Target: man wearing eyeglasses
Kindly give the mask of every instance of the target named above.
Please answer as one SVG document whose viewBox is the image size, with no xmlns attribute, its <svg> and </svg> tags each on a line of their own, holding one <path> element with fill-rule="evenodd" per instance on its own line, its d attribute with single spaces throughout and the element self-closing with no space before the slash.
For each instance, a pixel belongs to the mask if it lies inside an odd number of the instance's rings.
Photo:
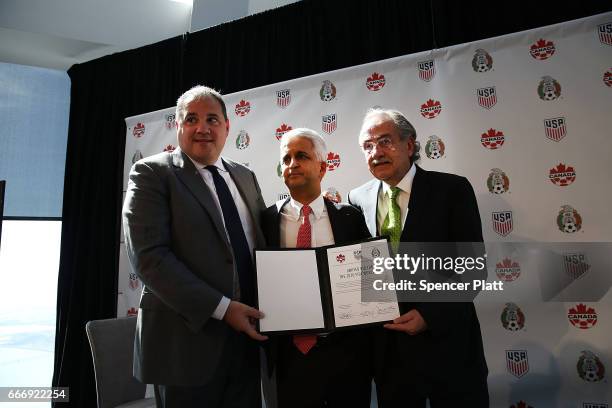
<svg viewBox="0 0 612 408">
<path fill-rule="evenodd" d="M 400 242 L 483 242 L 481 223 L 474 191 L 466 178 L 450 174 L 424 170 L 415 164 L 419 157 L 420 146 L 416 139 L 416 130 L 400 111 L 375 108 L 366 113 L 359 136 L 359 143 L 374 179 L 351 191 L 348 201 L 362 211 L 371 235 L 388 235 L 395 249 Z M 479 324 L 473 303 L 403 302 L 401 306 L 402 315 L 379 330 L 374 331 L 374 373 L 380 407 L 425 407 L 428 399 L 432 408 L 456 406 L 488 407 L 487 370 Z"/>
</svg>

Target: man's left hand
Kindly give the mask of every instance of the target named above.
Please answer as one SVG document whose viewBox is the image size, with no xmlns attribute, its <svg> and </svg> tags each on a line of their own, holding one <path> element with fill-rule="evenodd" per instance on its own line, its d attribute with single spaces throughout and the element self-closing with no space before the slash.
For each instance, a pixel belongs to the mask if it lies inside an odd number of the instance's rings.
<svg viewBox="0 0 612 408">
<path fill-rule="evenodd" d="M 385 324 L 384 328 L 392 330 L 404 332 L 410 335 L 415 335 L 420 333 L 427 329 L 427 324 L 417 309 L 413 309 L 395 319 L 394 319 L 393 323 Z"/>
</svg>

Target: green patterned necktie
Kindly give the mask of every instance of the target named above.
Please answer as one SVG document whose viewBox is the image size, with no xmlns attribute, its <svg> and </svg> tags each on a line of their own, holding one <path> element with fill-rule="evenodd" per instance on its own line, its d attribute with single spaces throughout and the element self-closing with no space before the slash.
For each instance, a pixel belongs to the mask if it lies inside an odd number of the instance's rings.
<svg viewBox="0 0 612 408">
<path fill-rule="evenodd" d="M 398 248 L 402 230 L 401 221 L 401 211 L 399 206 L 397 203 L 397 198 L 401 190 L 399 187 L 394 187 L 390 189 L 389 207 L 388 212 L 384 220 L 381 230 L 381 234 L 390 236 L 393 249 L 396 253 Z"/>
</svg>

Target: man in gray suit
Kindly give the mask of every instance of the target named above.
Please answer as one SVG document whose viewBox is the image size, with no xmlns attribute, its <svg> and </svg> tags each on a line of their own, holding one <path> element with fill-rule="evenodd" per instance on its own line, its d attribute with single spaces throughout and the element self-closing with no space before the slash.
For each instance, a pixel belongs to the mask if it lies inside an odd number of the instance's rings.
<svg viewBox="0 0 612 408">
<path fill-rule="evenodd" d="M 140 305 L 135 343 L 134 374 L 141 382 L 154 384 L 157 407 L 261 407 L 258 354 L 258 341 L 267 339 L 255 330 L 254 321 L 262 317 L 262 313 L 252 307 L 254 299 L 252 248 L 266 245 L 259 224 L 259 214 L 266 209 L 255 175 L 246 167 L 220 156 L 229 132 L 226 108 L 220 94 L 211 88 L 196 86 L 178 98 L 176 111 L 178 148 L 138 161 L 131 170 L 123 211 L 126 248 L 132 267 L 144 284 Z"/>
</svg>

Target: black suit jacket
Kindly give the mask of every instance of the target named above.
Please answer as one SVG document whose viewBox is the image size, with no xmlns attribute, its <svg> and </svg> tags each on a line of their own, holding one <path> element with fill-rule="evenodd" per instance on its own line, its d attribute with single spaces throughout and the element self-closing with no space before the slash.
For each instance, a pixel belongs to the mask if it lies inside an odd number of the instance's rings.
<svg viewBox="0 0 612 408">
<path fill-rule="evenodd" d="M 439 303 L 401 303 L 402 314 L 414 308 L 420 312 L 429 327 L 426 331 L 415 336 L 382 330 L 377 339 L 376 371 L 377 383 L 389 380 L 389 376 L 403 375 L 407 386 L 418 386 L 424 382 L 436 381 L 448 387 L 463 387 L 475 382 L 485 381 L 488 372 L 484 355 L 479 323 L 473 303 Z M 401 242 L 483 242 L 481 221 L 474 192 L 467 178 L 451 174 L 423 170 L 417 166 L 409 201 L 409 209 L 401 236 Z M 351 191 L 348 201 L 362 211 L 372 237 L 377 234 L 377 211 L 378 193 L 383 183 L 377 179 L 371 181 Z"/>
</svg>

